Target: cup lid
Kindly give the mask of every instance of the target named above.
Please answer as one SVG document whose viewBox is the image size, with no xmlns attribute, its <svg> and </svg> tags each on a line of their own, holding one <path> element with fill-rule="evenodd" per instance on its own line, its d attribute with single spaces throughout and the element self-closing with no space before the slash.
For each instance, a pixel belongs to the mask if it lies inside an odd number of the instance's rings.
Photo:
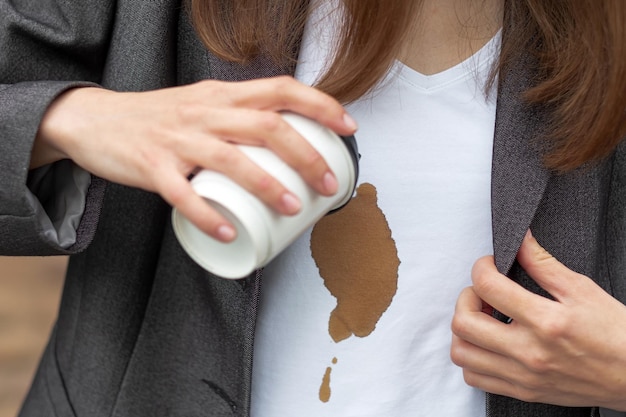
<svg viewBox="0 0 626 417">
<path fill-rule="evenodd" d="M 329 213 L 332 213 L 339 210 L 349 203 L 356 189 L 358 181 L 359 175 L 359 163 L 361 156 L 358 150 L 358 146 L 354 135 L 350 135 L 348 136 L 339 136 L 342 142 L 345 146 L 349 153 L 353 168 L 353 177 L 352 186 L 350 191 L 339 205 L 333 208 Z"/>
</svg>

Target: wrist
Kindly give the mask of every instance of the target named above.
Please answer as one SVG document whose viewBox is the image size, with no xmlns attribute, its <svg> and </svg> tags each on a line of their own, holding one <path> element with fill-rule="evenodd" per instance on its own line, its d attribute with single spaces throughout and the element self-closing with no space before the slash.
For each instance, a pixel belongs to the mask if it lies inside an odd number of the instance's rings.
<svg viewBox="0 0 626 417">
<path fill-rule="evenodd" d="M 77 111 L 84 102 L 84 94 L 92 92 L 87 90 L 100 90 L 99 88 L 87 87 L 81 87 L 68 90 L 59 95 L 50 105 L 46 111 L 41 121 L 31 152 L 30 169 L 32 169 L 56 162 L 63 159 L 68 159 L 71 140 L 78 130 L 80 118 Z"/>
</svg>

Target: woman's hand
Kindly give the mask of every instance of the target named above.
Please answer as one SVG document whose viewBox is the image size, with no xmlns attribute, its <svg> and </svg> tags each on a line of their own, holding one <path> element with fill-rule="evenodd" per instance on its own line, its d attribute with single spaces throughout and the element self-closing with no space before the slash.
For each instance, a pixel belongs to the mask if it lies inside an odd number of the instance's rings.
<svg viewBox="0 0 626 417">
<path fill-rule="evenodd" d="M 491 257 L 481 258 L 475 265 L 472 273 L 473 287 L 467 288 L 459 297 L 452 325 L 453 335 L 451 352 L 452 360 L 463 369 L 465 379 L 468 384 L 492 393 L 513 397 L 524 401 L 548 403 L 567 406 L 599 406 L 617 410 L 626 410 L 626 307 L 608 294 L 587 277 L 569 270 L 542 248 L 528 232 L 518 253 L 518 262 L 533 279 L 554 297 L 554 301 L 529 292 L 498 272 Z M 482 311 L 489 304 L 512 319 L 511 324 L 504 324 Z"/>
<path fill-rule="evenodd" d="M 69 157 L 87 171 L 111 181 L 156 192 L 202 230 L 224 242 L 235 238 L 234 228 L 194 192 L 188 180 L 190 174 L 201 168 L 213 169 L 228 176 L 282 214 L 296 214 L 301 207 L 297 197 L 276 180 L 249 160 L 234 144 L 256 145 L 270 148 L 301 175 L 314 189 L 324 195 L 332 195 L 338 188 L 334 175 L 318 152 L 279 116 L 278 111 L 292 111 L 316 120 L 340 134 L 353 134 L 357 127 L 340 104 L 330 97 L 289 77 L 278 77 L 242 82 L 205 81 L 192 85 L 138 93 L 121 93 L 95 88 L 78 88 L 67 92 L 57 98 L 45 115 L 32 153 L 31 168 Z"/>
</svg>

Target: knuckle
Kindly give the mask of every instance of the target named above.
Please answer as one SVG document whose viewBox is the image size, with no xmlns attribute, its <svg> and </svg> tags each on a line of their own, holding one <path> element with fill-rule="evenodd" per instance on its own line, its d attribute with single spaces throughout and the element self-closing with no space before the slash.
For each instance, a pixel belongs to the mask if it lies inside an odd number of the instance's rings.
<svg viewBox="0 0 626 417">
<path fill-rule="evenodd" d="M 307 153 L 304 159 L 304 164 L 309 167 L 320 166 L 325 165 L 325 161 L 319 153 L 313 149 L 311 151 L 307 152 Z"/>
<path fill-rule="evenodd" d="M 566 312 L 562 312 L 558 313 L 553 313 L 543 314 L 544 317 L 538 325 L 538 332 L 545 340 L 556 341 L 567 338 L 569 334 L 569 328 L 568 324 L 569 320 L 565 316 Z"/>
<path fill-rule="evenodd" d="M 473 285 L 477 294 L 481 294 L 482 298 L 491 294 L 496 290 L 496 280 L 489 279 L 488 273 L 482 271 L 473 276 Z"/>
<path fill-rule="evenodd" d="M 450 357 L 452 361 L 455 365 L 460 366 L 462 367 L 465 363 L 465 357 L 464 352 L 462 347 L 457 344 L 452 344 L 450 351 Z"/>
<path fill-rule="evenodd" d="M 167 202 L 168 200 L 172 206 L 177 207 L 182 205 L 186 200 L 187 195 L 184 189 L 176 187 L 161 186 L 159 192 L 164 198 Z"/>
<path fill-rule="evenodd" d="M 231 104 L 236 101 L 237 96 L 235 87 L 237 86 L 236 84 L 217 80 L 204 80 L 197 83 L 198 87 L 195 91 L 194 98 L 203 104 L 209 99 L 213 102 L 219 102 L 225 104 Z"/>
<path fill-rule="evenodd" d="M 144 175 L 149 174 L 153 171 L 153 169 L 160 165 L 160 157 L 154 148 L 146 148 L 144 147 L 139 149 L 135 150 L 141 162 L 140 169 L 144 174 Z"/>
<path fill-rule="evenodd" d="M 204 93 L 217 94 L 224 93 L 226 89 L 226 85 L 224 82 L 211 79 L 206 80 L 198 81 L 197 85 L 202 89 Z"/>
<path fill-rule="evenodd" d="M 288 93 L 294 85 L 296 81 L 292 77 L 283 75 L 274 78 L 272 87 L 273 89 L 273 93 L 276 98 L 280 107 L 287 107 L 289 94 Z"/>
<path fill-rule="evenodd" d="M 241 157 L 240 153 L 235 150 L 234 146 L 222 143 L 215 143 L 211 150 L 210 157 L 213 165 L 221 171 L 236 166 Z"/>
<path fill-rule="evenodd" d="M 286 88 L 287 88 L 295 83 L 295 81 L 293 77 L 286 75 L 280 75 L 273 78 L 274 84 L 274 88 L 276 88 L 276 90 L 282 90 Z"/>
<path fill-rule="evenodd" d="M 266 192 L 276 185 L 277 181 L 270 175 L 266 171 L 262 171 L 255 175 L 254 180 L 253 187 L 257 190 L 261 192 Z"/>
<path fill-rule="evenodd" d="M 536 387 L 541 380 L 541 378 L 537 378 L 537 376 L 545 375 L 551 368 L 551 363 L 552 363 L 550 355 L 543 349 L 537 349 L 529 351 L 526 358 L 523 362 L 526 368 L 532 372 L 525 378 L 524 385 L 530 387 Z"/>
<path fill-rule="evenodd" d="M 463 374 L 464 381 L 468 386 L 475 387 L 477 388 L 479 384 L 477 375 L 473 374 L 474 373 L 464 371 Z"/>
<path fill-rule="evenodd" d="M 527 402 L 536 402 L 540 400 L 540 395 L 545 389 L 549 388 L 547 383 L 545 381 L 545 376 L 522 370 L 516 373 L 515 376 L 508 380 L 512 388 L 511 396 L 520 400 Z"/>
<path fill-rule="evenodd" d="M 471 277 L 474 278 L 478 276 L 483 272 L 481 272 L 482 268 L 482 258 L 477 260 L 476 260 L 472 266 L 471 271 Z"/>
<path fill-rule="evenodd" d="M 138 174 L 151 188 L 153 190 L 159 190 L 163 186 L 161 180 L 164 170 L 165 172 L 170 165 L 172 157 L 167 150 L 161 147 L 155 146 L 153 147 L 143 147 L 134 149 L 133 161 L 134 159 L 133 167 L 134 173 Z"/>
<path fill-rule="evenodd" d="M 156 154 L 156 152 L 150 152 L 153 150 L 159 149 L 166 154 L 172 156 L 179 154 L 179 152 L 188 146 L 188 137 L 181 132 L 174 126 L 154 126 L 150 128 L 149 136 L 151 139 L 150 148 L 146 150 L 146 153 L 151 153 Z"/>
<path fill-rule="evenodd" d="M 197 104 L 189 101 L 180 101 L 182 102 L 175 103 L 173 111 L 175 116 L 177 120 L 184 124 L 189 124 L 193 121 L 199 118 L 201 114 L 201 110 Z"/>
<path fill-rule="evenodd" d="M 493 264 L 493 257 L 491 256 L 480 257 L 473 265 L 471 271 L 472 277 L 476 277 L 482 275 L 487 271 L 488 271 L 488 267 Z"/>
<path fill-rule="evenodd" d="M 528 389 L 524 387 L 519 386 L 515 386 L 515 391 L 513 396 L 518 399 L 522 401 L 531 403 L 540 402 L 541 398 L 538 392 L 537 392 L 532 389 Z"/>
<path fill-rule="evenodd" d="M 279 131 L 284 128 L 284 122 L 282 118 L 278 113 L 272 112 L 264 112 L 259 118 L 258 124 L 262 130 L 270 133 L 274 133 Z"/>
<path fill-rule="evenodd" d="M 451 329 L 454 335 L 461 336 L 461 337 L 466 333 L 467 325 L 467 321 L 465 320 L 463 315 L 459 314 L 455 314 L 452 319 L 451 324 Z"/>
</svg>

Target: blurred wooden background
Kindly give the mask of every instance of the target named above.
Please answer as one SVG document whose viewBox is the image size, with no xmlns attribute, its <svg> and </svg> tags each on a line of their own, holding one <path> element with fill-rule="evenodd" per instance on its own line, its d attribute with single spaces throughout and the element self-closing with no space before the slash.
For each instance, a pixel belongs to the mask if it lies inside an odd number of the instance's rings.
<svg viewBox="0 0 626 417">
<path fill-rule="evenodd" d="M 21 258 L 7 257 L 0 257 L 0 417 L 15 417 L 29 386 L 46 343 L 52 326 L 55 321 L 65 272 L 67 259 L 63 257 L 25 257 Z"/>
</svg>

